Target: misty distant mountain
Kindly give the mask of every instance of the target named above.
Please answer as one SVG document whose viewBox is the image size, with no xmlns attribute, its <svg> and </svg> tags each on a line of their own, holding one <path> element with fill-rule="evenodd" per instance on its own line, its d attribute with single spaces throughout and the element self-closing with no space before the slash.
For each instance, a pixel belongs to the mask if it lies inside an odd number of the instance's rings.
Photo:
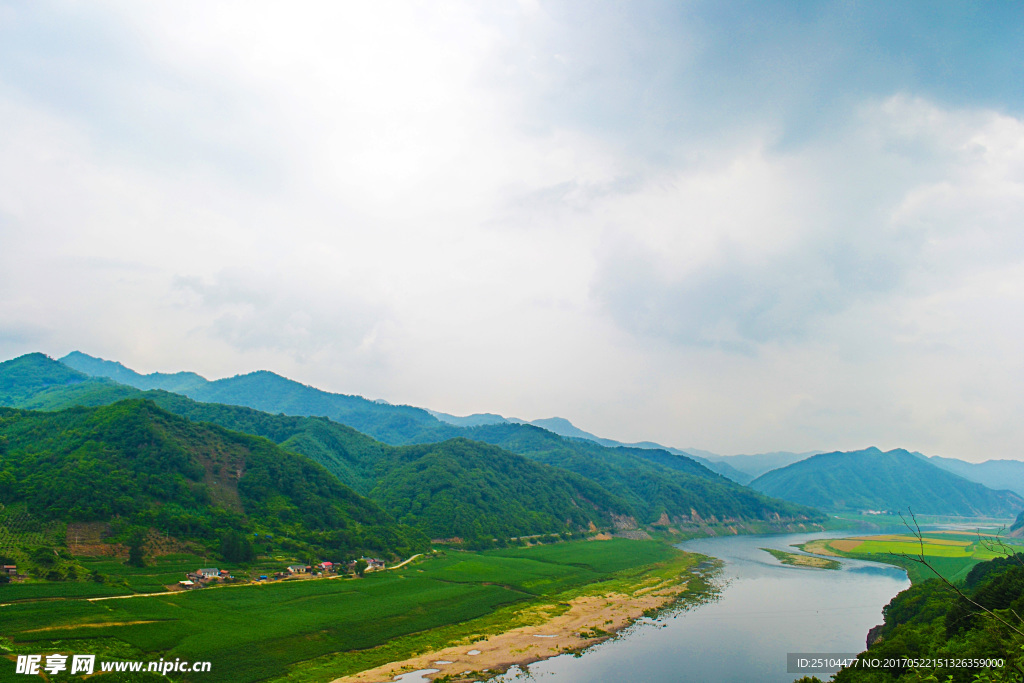
<svg viewBox="0 0 1024 683">
<path fill-rule="evenodd" d="M 59 361 L 65 365 L 88 375 L 106 377 L 120 383 L 144 390 L 160 389 L 177 393 L 183 393 L 188 389 L 209 383 L 206 379 L 193 372 L 163 373 L 140 374 L 118 362 L 93 357 L 78 351 L 73 351 Z"/>
<path fill-rule="evenodd" d="M 491 424 L 503 424 L 510 421 L 500 415 L 489 413 L 476 413 L 468 416 L 460 417 L 437 411 L 427 409 L 427 412 L 442 422 L 459 427 L 472 427 Z"/>
<path fill-rule="evenodd" d="M 902 449 L 883 452 L 875 447 L 860 451 L 819 454 L 765 474 L 752 481 L 750 486 L 768 495 L 831 511 L 858 511 L 867 510 L 896 511 L 910 509 L 919 514 L 1013 518 L 1024 508 L 1024 498 L 1011 491 L 995 490 L 971 481 L 931 464 L 928 460 Z"/>
<path fill-rule="evenodd" d="M 259 371 L 211 382 L 192 372 L 139 374 L 116 362 L 103 360 L 75 351 L 59 360 L 64 364 L 89 375 L 105 377 L 142 390 L 159 389 L 181 394 L 198 401 L 247 406 L 264 412 L 327 417 L 387 443 L 397 445 L 442 441 L 460 435 L 460 430 L 439 420 L 425 410 L 410 406 L 398 406 L 369 400 L 364 397 L 326 392 L 267 371 Z"/>
<path fill-rule="evenodd" d="M 816 455 L 822 451 L 812 451 L 800 453 L 782 451 L 757 454 L 724 456 L 711 453 L 700 452 L 699 454 L 712 462 L 727 464 L 750 477 L 749 481 L 770 471 L 784 467 Z"/>
<path fill-rule="evenodd" d="M 941 468 L 974 482 L 980 483 L 991 488 L 1010 490 L 1024 497 L 1024 462 L 1016 460 L 990 460 L 980 463 L 972 463 L 957 459 L 935 456 L 927 457 L 929 462 Z"/>
<path fill-rule="evenodd" d="M 540 427 L 560 436 L 590 441 L 609 448 L 617 448 L 621 447 L 664 451 L 676 455 L 688 457 L 699 462 L 712 471 L 716 472 L 735 482 L 746 485 L 755 477 L 745 472 L 741 471 L 725 460 L 714 460 L 704 457 L 704 451 L 683 450 L 648 441 L 627 443 L 598 436 L 577 427 L 567 419 L 559 417 L 544 418 L 528 421 L 513 417 L 505 417 L 491 413 L 479 413 L 463 417 L 454 416 L 436 411 L 429 411 L 432 415 L 449 424 L 462 427 L 472 427 L 501 424 L 524 424 Z"/>
</svg>

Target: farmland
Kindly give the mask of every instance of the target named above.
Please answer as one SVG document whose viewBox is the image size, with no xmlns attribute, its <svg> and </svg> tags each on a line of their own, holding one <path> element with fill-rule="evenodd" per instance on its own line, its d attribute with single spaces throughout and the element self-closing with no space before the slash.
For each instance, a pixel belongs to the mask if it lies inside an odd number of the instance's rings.
<svg viewBox="0 0 1024 683">
<path fill-rule="evenodd" d="M 836 539 L 820 539 L 800 546 L 802 550 L 816 554 L 838 556 L 889 563 L 906 568 L 913 584 L 935 577 L 934 573 L 913 559 L 920 553 L 944 578 L 955 582 L 964 578 L 973 566 L 979 562 L 1006 555 L 1003 549 L 1008 541 L 1019 542 L 1015 539 L 1006 539 L 993 533 L 958 531 L 924 531 L 920 540 L 911 533 L 855 537 Z"/>
<path fill-rule="evenodd" d="M 594 589 L 611 589 L 644 580 L 648 574 L 668 571 L 677 575 L 696 560 L 664 544 L 618 539 L 601 542 L 579 542 L 473 553 L 449 551 L 415 562 L 399 570 L 369 574 L 363 579 L 292 581 L 91 602 L 66 593 L 63 600 L 31 600 L 27 594 L 17 595 L 18 603 L 3 598 L 12 586 L 0 587 L 6 641 L 0 643 L 14 653 L 95 653 L 101 658 L 135 659 L 176 658 L 213 662 L 212 672 L 201 675 L 203 681 L 251 681 L 303 677 L 315 671 L 322 680 L 374 666 L 456 639 L 492 632 L 518 620 L 538 617 L 528 607 Z M 126 582 L 136 590 L 151 590 L 170 574 L 179 557 L 149 571 L 127 575 Z M 0 660 L 0 678 L 5 679 L 14 671 L 11 660 Z"/>
</svg>

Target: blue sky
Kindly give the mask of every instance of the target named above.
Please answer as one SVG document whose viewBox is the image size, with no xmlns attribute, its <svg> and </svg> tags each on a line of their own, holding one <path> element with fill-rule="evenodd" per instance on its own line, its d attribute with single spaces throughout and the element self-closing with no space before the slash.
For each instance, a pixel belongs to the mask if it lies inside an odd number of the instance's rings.
<svg viewBox="0 0 1024 683">
<path fill-rule="evenodd" d="M 79 349 L 145 371 L 190 369 L 215 378 L 265 367 L 324 388 L 461 414 L 486 411 L 527 418 L 559 415 L 607 437 L 724 452 L 899 447 L 972 460 L 1022 457 L 1020 339 L 1024 290 L 1024 156 L 1022 11 L 1013 3 L 517 2 L 395 2 L 377 3 L 0 3 L 0 356 Z"/>
</svg>

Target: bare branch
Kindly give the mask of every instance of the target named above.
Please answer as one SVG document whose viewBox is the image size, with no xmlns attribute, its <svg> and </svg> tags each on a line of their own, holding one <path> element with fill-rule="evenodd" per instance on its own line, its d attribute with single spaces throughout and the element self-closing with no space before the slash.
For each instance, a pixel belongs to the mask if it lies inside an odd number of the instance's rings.
<svg viewBox="0 0 1024 683">
<path fill-rule="evenodd" d="M 910 561 L 916 562 L 926 567 L 941 581 L 961 598 L 982 612 L 992 617 L 1018 635 L 1024 636 L 1024 631 L 1008 622 L 994 611 L 987 608 L 970 598 L 958 587 L 941 574 L 925 559 L 923 539 L 923 535 L 912 510 L 907 507 L 914 525 L 912 528 L 901 512 L 899 514 L 904 524 L 919 542 L 919 553 L 916 558 L 901 552 L 900 556 Z M 1020 622 L 1021 618 L 1014 611 L 1010 610 Z"/>
</svg>

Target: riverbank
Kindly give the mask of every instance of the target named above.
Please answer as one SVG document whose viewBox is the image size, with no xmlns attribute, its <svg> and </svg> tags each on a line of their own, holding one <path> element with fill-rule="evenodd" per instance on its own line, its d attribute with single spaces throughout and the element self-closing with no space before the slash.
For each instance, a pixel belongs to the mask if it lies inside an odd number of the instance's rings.
<svg viewBox="0 0 1024 683">
<path fill-rule="evenodd" d="M 506 628 L 499 627 L 492 632 L 472 635 L 416 655 L 334 680 L 332 683 L 370 683 L 392 681 L 396 676 L 413 671 L 435 670 L 423 676 L 457 683 L 496 675 L 515 665 L 522 666 L 562 654 L 580 651 L 610 638 L 639 619 L 675 605 L 706 601 L 713 590 L 708 581 L 719 565 L 702 556 L 681 552 L 670 561 L 651 566 L 638 573 L 622 576 L 548 597 L 517 608 L 507 615 Z"/>
</svg>

